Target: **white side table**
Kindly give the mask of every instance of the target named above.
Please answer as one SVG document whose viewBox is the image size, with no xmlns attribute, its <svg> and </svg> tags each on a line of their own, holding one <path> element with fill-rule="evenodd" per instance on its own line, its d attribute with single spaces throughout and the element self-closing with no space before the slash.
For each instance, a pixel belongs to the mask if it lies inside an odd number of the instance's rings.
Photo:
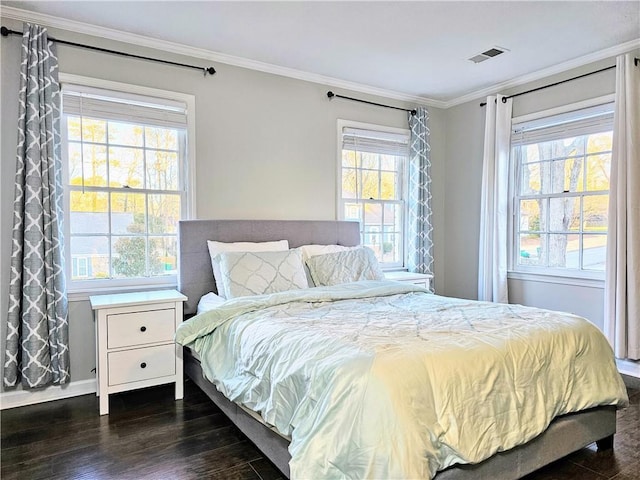
<svg viewBox="0 0 640 480">
<path fill-rule="evenodd" d="M 160 290 L 154 291 L 104 295 L 95 295 L 89 297 L 96 321 L 96 354 L 97 394 L 100 399 L 100 415 L 109 414 L 109 394 L 162 384 L 175 382 L 175 399 L 183 398 L 183 363 L 182 347 L 174 342 L 175 332 L 183 317 L 183 302 L 188 298 L 175 290 Z"/>
<path fill-rule="evenodd" d="M 428 289 L 430 288 L 430 283 L 433 277 L 431 274 L 415 273 L 404 271 L 397 271 L 393 272 L 385 272 L 385 279 L 410 283 L 418 285 Z"/>
</svg>

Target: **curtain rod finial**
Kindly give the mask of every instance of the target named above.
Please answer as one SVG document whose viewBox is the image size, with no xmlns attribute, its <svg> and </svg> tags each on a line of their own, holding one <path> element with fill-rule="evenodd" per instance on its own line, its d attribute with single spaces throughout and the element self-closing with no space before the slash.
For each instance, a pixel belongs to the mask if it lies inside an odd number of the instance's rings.
<svg viewBox="0 0 640 480">
<path fill-rule="evenodd" d="M 336 95 L 331 91 L 328 91 L 327 93 L 327 97 L 331 99 L 332 98 Z"/>
<path fill-rule="evenodd" d="M 416 109 L 412 109 L 410 112 L 412 116 L 415 116 L 417 114 L 417 110 Z"/>
<path fill-rule="evenodd" d="M 206 67 L 205 70 L 205 76 L 208 72 L 208 74 L 213 75 L 217 72 L 216 71 L 214 67 Z"/>
<path fill-rule="evenodd" d="M 9 34 L 9 29 L 7 27 L 3 26 L 0 29 L 0 33 L 3 37 L 7 37 Z"/>
</svg>

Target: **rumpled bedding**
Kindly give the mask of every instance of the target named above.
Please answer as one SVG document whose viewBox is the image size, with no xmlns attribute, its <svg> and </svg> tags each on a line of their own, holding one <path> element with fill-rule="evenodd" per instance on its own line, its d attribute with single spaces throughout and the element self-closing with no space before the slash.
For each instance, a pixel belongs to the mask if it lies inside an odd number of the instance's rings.
<svg viewBox="0 0 640 480">
<path fill-rule="evenodd" d="M 180 325 L 175 340 L 196 350 L 206 376 L 229 399 L 260 413 L 264 421 L 291 438 L 291 479 L 332 479 L 361 478 L 398 479 L 431 478 L 440 470 L 457 463 L 475 463 L 539 436 L 556 416 L 600 405 L 624 406 L 629 402 L 610 347 L 601 332 L 587 320 L 573 315 L 515 305 L 470 301 L 433 295 L 418 286 L 388 281 L 368 281 L 233 299 Z"/>
</svg>

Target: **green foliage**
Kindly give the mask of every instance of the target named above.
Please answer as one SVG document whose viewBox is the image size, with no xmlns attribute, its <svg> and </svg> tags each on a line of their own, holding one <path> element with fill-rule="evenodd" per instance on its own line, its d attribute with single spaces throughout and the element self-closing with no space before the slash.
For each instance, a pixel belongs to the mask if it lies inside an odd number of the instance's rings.
<svg viewBox="0 0 640 480">
<path fill-rule="evenodd" d="M 114 244 L 115 253 L 113 259 L 113 266 L 115 274 L 127 277 L 140 277 L 149 276 L 149 272 L 157 272 L 162 270 L 162 262 L 155 248 L 150 250 L 147 256 L 146 241 L 145 237 L 123 237 L 117 239 Z M 134 222 L 126 229 L 131 233 L 146 233 L 145 214 L 134 214 Z M 148 258 L 148 271 L 147 269 L 146 258 Z M 156 217 L 155 222 L 159 221 Z"/>
<path fill-rule="evenodd" d="M 530 219 L 529 224 L 529 228 L 527 229 L 534 231 L 539 231 L 540 229 L 540 219 L 539 215 L 535 215 Z"/>
<path fill-rule="evenodd" d="M 114 244 L 115 254 L 113 260 L 113 265 L 114 271 L 117 275 L 121 275 L 127 277 L 138 277 L 145 276 L 146 272 L 145 250 L 146 250 L 144 237 L 128 237 L 124 238 L 119 238 Z"/>
</svg>

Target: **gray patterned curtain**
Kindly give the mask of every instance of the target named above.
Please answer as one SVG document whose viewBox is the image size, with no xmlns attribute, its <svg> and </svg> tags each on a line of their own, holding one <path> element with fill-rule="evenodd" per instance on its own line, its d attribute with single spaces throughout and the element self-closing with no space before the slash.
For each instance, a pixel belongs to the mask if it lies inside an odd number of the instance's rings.
<svg viewBox="0 0 640 480">
<path fill-rule="evenodd" d="M 408 119 L 410 130 L 410 153 L 408 173 L 408 237 L 407 242 L 408 252 L 407 259 L 409 271 L 421 273 L 433 273 L 431 207 L 430 148 L 429 144 L 428 111 L 423 107 L 418 107 L 416 115 L 409 114 Z M 431 289 L 434 289 L 434 282 L 431 282 Z"/>
<path fill-rule="evenodd" d="M 22 386 L 32 388 L 67 383 L 69 378 L 68 313 L 63 260 L 62 219 L 62 194 L 60 146 L 60 92 L 58 80 L 58 64 L 53 45 L 48 41 L 46 30 L 40 26 L 25 24 L 23 36 L 19 102 L 17 162 L 14 208 L 14 223 L 9 293 L 9 304 L 4 373 L 4 385 L 15 386 L 21 378 Z"/>
</svg>

